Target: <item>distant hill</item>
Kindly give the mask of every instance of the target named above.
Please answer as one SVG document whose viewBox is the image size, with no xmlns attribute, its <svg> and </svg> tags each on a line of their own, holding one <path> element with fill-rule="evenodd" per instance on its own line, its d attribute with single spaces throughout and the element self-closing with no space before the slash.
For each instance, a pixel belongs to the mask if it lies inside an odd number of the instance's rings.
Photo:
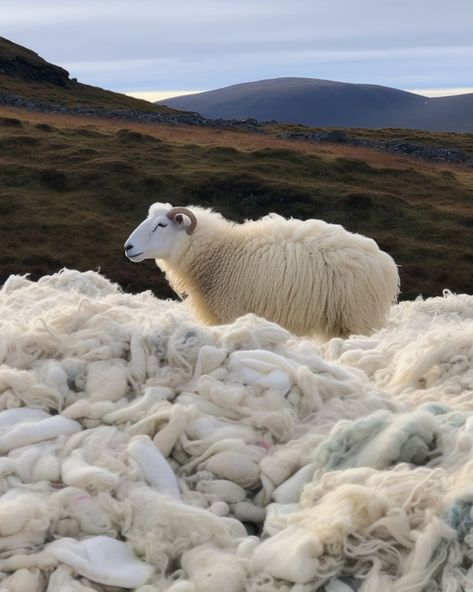
<svg viewBox="0 0 473 592">
<path fill-rule="evenodd" d="M 33 51 L 0 36 L 0 99 L 5 96 L 16 97 L 40 103 L 56 104 L 71 108 L 80 107 L 92 107 L 96 109 L 107 110 L 118 109 L 152 112 L 175 112 L 170 108 L 153 104 L 149 102 L 81 83 L 70 77 L 68 71 L 46 61 Z"/>
<path fill-rule="evenodd" d="M 388 87 L 365 84 L 355 84 L 308 78 L 279 78 L 239 84 L 206 92 L 167 99 L 158 103 L 178 109 L 197 112 L 208 118 L 254 118 L 260 120 L 273 120 L 289 123 L 298 123 L 316 127 L 412 128 L 439 131 L 473 132 L 473 94 L 448 97 L 430 98 Z"/>
</svg>

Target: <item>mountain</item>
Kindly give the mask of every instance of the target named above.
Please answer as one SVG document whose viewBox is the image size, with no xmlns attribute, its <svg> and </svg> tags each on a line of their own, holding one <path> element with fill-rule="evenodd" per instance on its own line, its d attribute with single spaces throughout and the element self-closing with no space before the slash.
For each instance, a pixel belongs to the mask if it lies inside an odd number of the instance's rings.
<svg viewBox="0 0 473 592">
<path fill-rule="evenodd" d="M 0 101 L 8 104 L 29 101 L 31 105 L 44 103 L 60 105 L 71 108 L 89 107 L 101 110 L 127 110 L 153 112 L 174 112 L 175 110 L 164 106 L 154 105 L 147 101 L 137 99 L 121 94 L 78 82 L 75 78 L 71 79 L 67 70 L 46 61 L 33 51 L 0 36 Z"/>
<path fill-rule="evenodd" d="M 197 112 L 206 117 L 213 118 L 237 119 L 252 118 L 259 120 L 274 120 L 287 123 L 297 123 L 315 127 L 413 128 L 437 131 L 473 132 L 473 94 L 448 97 L 430 98 L 396 89 L 377 85 L 347 83 L 307 78 L 279 78 L 239 84 L 206 92 L 167 99 L 158 103 L 178 109 Z"/>
</svg>

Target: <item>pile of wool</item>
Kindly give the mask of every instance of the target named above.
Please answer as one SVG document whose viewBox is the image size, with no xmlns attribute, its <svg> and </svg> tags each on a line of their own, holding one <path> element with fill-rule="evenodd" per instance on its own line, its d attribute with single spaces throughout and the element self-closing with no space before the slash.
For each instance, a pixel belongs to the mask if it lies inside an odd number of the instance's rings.
<svg viewBox="0 0 473 592">
<path fill-rule="evenodd" d="M 451 295 L 395 305 L 386 328 L 369 337 L 354 336 L 325 343 L 296 338 L 278 326 L 250 314 L 224 326 L 201 327 L 192 320 L 183 303 L 157 300 L 150 292 L 128 295 L 97 273 L 66 270 L 35 282 L 13 275 L 0 291 L 0 592 L 76 592 L 132 589 L 142 592 L 310 592 L 389 591 L 404 592 L 473 590 L 473 296 Z"/>
</svg>

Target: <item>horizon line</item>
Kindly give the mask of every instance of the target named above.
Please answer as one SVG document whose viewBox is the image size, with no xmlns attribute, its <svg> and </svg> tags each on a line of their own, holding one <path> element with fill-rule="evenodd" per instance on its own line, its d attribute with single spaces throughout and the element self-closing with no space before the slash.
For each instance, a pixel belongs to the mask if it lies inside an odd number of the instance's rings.
<svg viewBox="0 0 473 592">
<path fill-rule="evenodd" d="M 125 95 L 139 99 L 145 100 L 152 103 L 180 96 L 184 96 L 206 92 L 213 89 L 189 90 L 162 90 L 130 91 L 123 92 Z M 473 93 L 473 87 L 451 87 L 439 88 L 432 87 L 428 88 L 409 88 L 399 89 L 412 93 L 431 98 L 459 95 Z"/>
<path fill-rule="evenodd" d="M 144 100 L 151 102 L 159 101 L 174 97 L 195 94 L 207 91 L 204 90 L 150 90 L 146 91 L 129 91 L 122 93 L 131 97 Z"/>
</svg>

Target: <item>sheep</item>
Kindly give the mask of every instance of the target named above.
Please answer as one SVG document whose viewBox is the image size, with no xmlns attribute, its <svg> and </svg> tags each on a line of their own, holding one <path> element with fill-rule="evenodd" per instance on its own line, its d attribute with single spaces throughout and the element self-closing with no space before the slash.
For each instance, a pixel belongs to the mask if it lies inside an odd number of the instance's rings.
<svg viewBox="0 0 473 592">
<path fill-rule="evenodd" d="M 284 218 L 276 214 L 270 214 L 258 220 L 239 224 L 228 221 L 217 212 L 197 206 L 175 207 L 168 203 L 155 203 L 150 207 L 148 217 L 133 231 L 125 244 L 125 254 L 133 263 L 152 258 L 165 273 L 168 281 L 177 294 L 186 298 L 197 320 L 205 325 L 226 324 L 245 314 L 252 313 L 274 322 L 298 336 L 345 337 L 351 334 L 369 334 L 383 325 L 391 304 L 396 302 L 399 291 L 399 278 L 397 266 L 392 258 L 380 249 L 374 240 L 347 231 L 341 226 L 314 219 L 304 221 Z"/>
</svg>

